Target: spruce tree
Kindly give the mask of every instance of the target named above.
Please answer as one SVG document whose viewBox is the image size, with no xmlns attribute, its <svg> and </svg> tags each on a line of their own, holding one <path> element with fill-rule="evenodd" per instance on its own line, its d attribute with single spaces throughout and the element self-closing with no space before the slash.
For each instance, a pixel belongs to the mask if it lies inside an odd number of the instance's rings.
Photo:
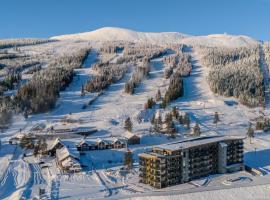
<svg viewBox="0 0 270 200">
<path fill-rule="evenodd" d="M 131 132 L 133 127 L 132 121 L 131 120 L 129 116 L 125 121 L 124 128 L 129 131 Z"/>
<path fill-rule="evenodd" d="M 194 136 L 200 136 L 201 133 L 199 124 L 196 122 L 195 126 L 193 128 L 193 132 Z"/>
<path fill-rule="evenodd" d="M 187 127 L 187 129 L 190 129 L 190 119 L 188 113 L 185 113 L 183 121 L 184 123 Z"/>
<path fill-rule="evenodd" d="M 174 119 L 178 119 L 179 115 L 179 113 L 176 107 L 174 106 L 172 110 L 172 116 L 176 118 Z"/>
<path fill-rule="evenodd" d="M 124 164 L 127 168 L 129 170 L 133 168 L 133 153 L 129 150 L 125 153 L 124 158 Z"/>
<path fill-rule="evenodd" d="M 254 130 L 251 125 L 250 125 L 247 131 L 247 136 L 248 136 L 250 140 L 250 145 L 251 143 L 251 138 L 255 137 L 254 136 Z"/>
<path fill-rule="evenodd" d="M 179 120 L 177 121 L 181 124 L 183 124 L 183 120 L 184 122 L 183 117 L 182 115 L 179 115 L 177 120 Z"/>
<path fill-rule="evenodd" d="M 215 112 L 214 117 L 213 123 L 216 124 L 217 127 L 217 123 L 220 121 L 218 112 Z"/>
<path fill-rule="evenodd" d="M 162 128 L 162 119 L 160 114 L 156 119 L 155 117 L 154 129 L 156 132 L 160 132 Z"/>
<path fill-rule="evenodd" d="M 161 99 L 161 93 L 159 88 L 156 95 L 156 101 L 160 101 Z"/>
<path fill-rule="evenodd" d="M 83 84 L 81 87 L 81 96 L 84 96 L 85 95 L 84 86 Z"/>
<path fill-rule="evenodd" d="M 155 122 L 155 114 L 151 117 L 150 121 L 153 126 Z"/>
</svg>

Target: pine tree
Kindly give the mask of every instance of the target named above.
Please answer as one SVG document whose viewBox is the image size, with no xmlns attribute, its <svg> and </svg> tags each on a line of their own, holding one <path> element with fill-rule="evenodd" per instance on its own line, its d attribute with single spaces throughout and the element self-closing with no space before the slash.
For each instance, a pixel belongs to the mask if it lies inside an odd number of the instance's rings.
<svg viewBox="0 0 270 200">
<path fill-rule="evenodd" d="M 254 130 L 251 125 L 250 125 L 247 131 L 247 136 L 248 136 L 250 140 L 250 145 L 251 143 L 251 138 L 255 137 L 254 136 Z"/>
<path fill-rule="evenodd" d="M 184 119 L 183 121 L 183 117 L 184 116 L 180 115 L 178 117 L 178 121 L 180 124 L 184 124 L 183 123 Z"/>
<path fill-rule="evenodd" d="M 185 113 L 184 117 L 183 122 L 187 127 L 187 129 L 190 129 L 190 119 L 188 113 Z"/>
<path fill-rule="evenodd" d="M 162 119 L 160 114 L 156 119 L 155 117 L 154 129 L 156 132 L 160 132 L 162 128 Z"/>
<path fill-rule="evenodd" d="M 125 123 L 124 128 L 129 131 L 131 132 L 133 127 L 132 121 L 131 120 L 129 116 L 125 121 Z"/>
<path fill-rule="evenodd" d="M 84 85 L 82 85 L 81 88 L 81 96 L 84 96 L 85 94 Z"/>
<path fill-rule="evenodd" d="M 194 136 L 200 136 L 201 133 L 199 124 L 196 122 L 195 126 L 193 128 L 193 132 Z"/>
<path fill-rule="evenodd" d="M 171 137 L 175 138 L 176 134 L 176 132 L 175 125 L 173 121 L 170 121 L 166 123 L 167 135 L 168 133 Z"/>
<path fill-rule="evenodd" d="M 150 121 L 153 126 L 155 123 L 155 114 L 151 117 Z"/>
<path fill-rule="evenodd" d="M 218 112 L 215 112 L 214 117 L 213 123 L 216 124 L 217 127 L 217 123 L 220 121 Z"/>
<path fill-rule="evenodd" d="M 173 121 L 172 115 L 171 113 L 167 113 L 165 117 L 166 130 L 167 134 L 172 135 L 170 136 L 175 137 L 176 133 L 175 125 Z"/>
<path fill-rule="evenodd" d="M 179 115 L 179 113 L 176 107 L 174 106 L 172 110 L 172 116 L 176 118 L 174 119 L 178 119 Z"/>
<path fill-rule="evenodd" d="M 129 170 L 133 168 L 133 153 L 129 150 L 125 153 L 124 158 L 124 164 L 127 168 Z"/>
<path fill-rule="evenodd" d="M 171 113 L 167 113 L 165 116 L 165 123 L 170 123 L 171 122 L 173 118 L 172 119 L 172 114 Z"/>
<path fill-rule="evenodd" d="M 149 98 L 147 101 L 147 103 L 145 105 L 145 109 L 151 109 L 156 103 L 153 98 Z"/>
<path fill-rule="evenodd" d="M 161 99 L 161 93 L 159 88 L 156 95 L 156 101 L 160 101 Z"/>
</svg>

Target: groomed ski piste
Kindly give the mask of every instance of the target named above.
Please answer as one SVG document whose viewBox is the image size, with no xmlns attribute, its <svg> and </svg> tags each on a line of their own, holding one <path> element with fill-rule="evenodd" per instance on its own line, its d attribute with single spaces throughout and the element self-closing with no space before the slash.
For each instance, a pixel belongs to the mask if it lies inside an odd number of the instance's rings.
<svg viewBox="0 0 270 200">
<path fill-rule="evenodd" d="M 219 175 L 214 175 L 187 183 L 158 190 L 146 185 L 139 183 L 138 174 L 138 154 L 151 149 L 154 145 L 170 143 L 188 137 L 189 131 L 183 130 L 182 134 L 173 139 L 161 134 L 155 134 L 147 132 L 151 122 L 146 121 L 140 123 L 136 120 L 141 113 L 147 98 L 154 97 L 158 89 L 164 92 L 169 83 L 163 76 L 164 66 L 162 60 L 164 56 L 151 60 L 150 75 L 135 90 L 134 96 L 124 93 L 124 82 L 130 78 L 132 71 L 127 72 L 121 80 L 111 85 L 100 94 L 96 93 L 87 93 L 81 97 L 81 86 L 95 74 L 91 67 L 101 56 L 106 57 L 97 53 L 99 41 L 103 39 L 101 35 L 113 30 L 116 36 L 130 41 L 130 35 L 121 36 L 126 29 L 107 28 L 91 34 L 86 42 L 74 42 L 77 36 L 61 36 L 54 38 L 62 40 L 49 44 L 45 44 L 21 47 L 34 53 L 40 49 L 48 49 L 59 53 L 66 50 L 63 45 L 75 48 L 81 45 L 90 45 L 94 48 L 89 54 L 82 67 L 75 70 L 75 75 L 70 85 L 61 93 L 54 110 L 44 114 L 31 115 L 26 119 L 20 115 L 15 116 L 11 127 L 0 136 L 2 143 L 0 151 L 0 199 L 34 199 L 39 197 L 39 190 L 44 188 L 45 192 L 41 199 L 134 199 L 198 200 L 207 199 L 211 200 L 252 199 L 268 199 L 270 195 L 270 164 L 269 160 L 270 152 L 270 136 L 268 132 L 257 132 L 250 145 L 249 139 L 245 139 L 245 164 L 258 170 L 262 175 L 255 176 L 244 171 L 231 174 Z M 96 127 L 99 131 L 91 136 L 93 138 L 113 136 L 118 136 L 122 134 L 124 121 L 129 115 L 133 121 L 134 132 L 143 132 L 141 144 L 131 146 L 130 149 L 134 154 L 135 165 L 131 173 L 125 173 L 122 162 L 125 149 L 94 151 L 88 154 L 85 162 L 90 163 L 87 171 L 71 174 L 61 171 L 54 159 L 41 159 L 22 149 L 18 146 L 8 144 L 8 139 L 24 131 L 28 132 L 34 125 L 43 124 L 47 127 L 54 126 L 63 126 L 60 119 L 67 118 L 81 121 L 77 126 Z M 245 136 L 247 128 L 252 120 L 262 113 L 269 114 L 270 109 L 267 103 L 265 107 L 249 108 L 241 104 L 237 99 L 219 96 L 211 92 L 206 79 L 209 69 L 201 64 L 201 51 L 195 46 L 202 45 L 220 45 L 229 46 L 236 45 L 240 46 L 253 45 L 256 41 L 245 36 L 214 35 L 208 36 L 188 36 L 183 34 L 178 42 L 194 45 L 191 50 L 193 66 L 191 76 L 184 79 L 184 96 L 171 103 L 170 107 L 176 106 L 180 111 L 187 112 L 191 118 L 191 127 L 198 121 L 203 135 L 215 135 L 222 134 L 241 135 Z M 164 42 L 164 36 L 141 35 L 132 33 L 133 37 L 132 41 L 147 41 L 151 37 L 151 42 Z M 221 120 L 217 127 L 213 123 L 213 116 L 215 112 L 219 113 Z M 117 53 L 112 57 L 107 58 L 112 63 L 123 54 Z M 262 72 L 268 70 L 264 59 L 261 59 Z M 96 100 L 84 109 L 81 108 L 94 98 Z M 270 78 L 264 73 L 265 79 Z M 230 183 L 231 179 L 238 180 Z M 231 105 L 225 102 L 234 102 Z M 170 38 L 171 33 L 165 37 Z M 114 41 L 120 39 L 113 37 Z M 79 37 L 86 37 L 84 34 Z M 91 44 L 91 37 L 94 38 Z"/>
</svg>

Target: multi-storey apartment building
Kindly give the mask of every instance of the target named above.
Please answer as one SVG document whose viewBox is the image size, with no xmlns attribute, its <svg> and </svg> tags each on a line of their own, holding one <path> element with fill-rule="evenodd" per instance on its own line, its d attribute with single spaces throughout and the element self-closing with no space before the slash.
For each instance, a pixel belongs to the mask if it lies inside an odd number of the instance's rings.
<svg viewBox="0 0 270 200">
<path fill-rule="evenodd" d="M 173 185 L 187 182 L 191 180 L 206 176 L 211 174 L 231 172 L 242 170 L 244 168 L 243 159 L 243 137 L 233 136 L 212 136 L 210 137 L 203 137 L 157 146 L 153 148 L 151 152 L 143 153 L 139 155 L 140 159 L 140 182 L 151 185 L 156 188 L 162 188 Z"/>
</svg>

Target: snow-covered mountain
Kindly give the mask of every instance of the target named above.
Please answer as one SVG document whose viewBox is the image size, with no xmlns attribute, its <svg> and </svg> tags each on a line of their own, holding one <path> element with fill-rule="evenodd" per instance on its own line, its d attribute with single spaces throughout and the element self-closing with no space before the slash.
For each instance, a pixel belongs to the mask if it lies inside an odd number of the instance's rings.
<svg viewBox="0 0 270 200">
<path fill-rule="evenodd" d="M 99 29 L 89 32 L 74 34 L 64 35 L 52 37 L 52 39 L 67 40 L 67 39 L 74 40 L 82 40 L 103 41 L 122 41 L 143 42 L 159 43 L 162 42 L 181 42 L 179 41 L 183 38 L 188 37 L 187 35 L 181 33 L 175 32 L 150 33 L 142 32 L 137 32 L 132 30 L 120 28 L 109 27 L 106 27 Z"/>
<path fill-rule="evenodd" d="M 247 46 L 256 44 L 259 42 L 254 39 L 250 37 L 242 35 L 215 34 L 211 35 L 203 36 L 189 36 L 189 35 L 177 32 L 162 32 L 158 33 L 146 32 L 139 32 L 127 29 L 111 27 L 106 27 L 89 32 L 56 36 L 55 36 L 50 39 L 65 40 L 77 40 L 100 41 L 123 41 L 138 42 L 161 43 L 181 43 L 193 45 L 219 46 L 228 46 L 232 47 L 241 46 Z"/>
<path fill-rule="evenodd" d="M 243 35 L 237 35 L 219 34 L 211 34 L 213 35 L 201 36 L 195 36 L 182 39 L 182 43 L 193 45 L 199 44 L 197 45 L 212 46 L 221 46 L 232 47 L 249 46 L 258 44 L 258 41 L 250 37 Z"/>
</svg>

